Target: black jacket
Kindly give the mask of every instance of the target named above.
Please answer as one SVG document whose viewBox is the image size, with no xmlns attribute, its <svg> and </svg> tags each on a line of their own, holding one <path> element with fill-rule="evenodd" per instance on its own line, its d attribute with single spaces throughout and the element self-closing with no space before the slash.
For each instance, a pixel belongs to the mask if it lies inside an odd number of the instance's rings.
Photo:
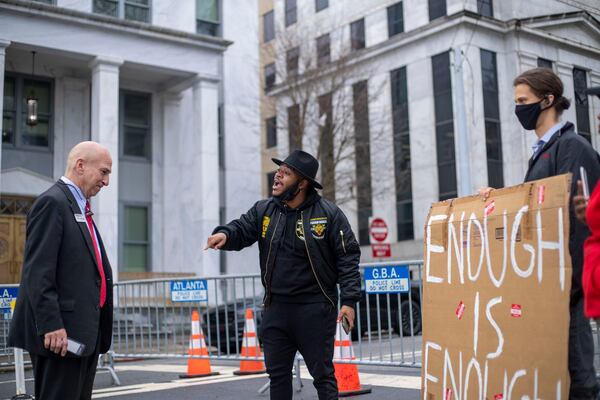
<svg viewBox="0 0 600 400">
<path fill-rule="evenodd" d="M 305 209 L 300 208 L 306 247 L 312 269 L 319 287 L 335 308 L 337 304 L 337 291 L 336 282 L 340 284 L 341 304 L 354 307 L 356 302 L 360 300 L 361 288 L 359 267 L 360 255 L 360 247 L 343 212 L 333 203 L 314 193 L 310 195 L 319 197 L 313 202 L 308 202 Z M 223 250 L 240 250 L 258 241 L 260 257 L 261 281 L 265 288 L 265 305 L 269 305 L 271 301 L 269 284 L 280 242 L 284 237 L 283 220 L 285 212 L 281 203 L 277 199 L 272 198 L 259 201 L 246 213 L 226 225 L 217 227 L 214 232 L 224 232 L 228 237 Z"/>
<path fill-rule="evenodd" d="M 525 177 L 525 182 L 536 180 L 571 172 L 573 177 L 571 189 L 571 197 L 577 193 L 577 181 L 581 179 L 580 174 L 580 166 L 585 168 L 591 194 L 600 176 L 600 162 L 598 154 L 586 139 L 576 133 L 572 123 L 567 122 L 560 131 L 555 134 L 544 146 L 537 157 L 530 159 L 528 170 Z M 573 273 L 572 277 L 571 300 L 572 305 L 583 297 L 582 282 L 581 284 L 583 265 L 583 243 L 590 233 L 587 227 L 578 220 L 575 216 L 572 202 L 570 202 L 570 224 L 569 247 L 572 263 Z"/>
<path fill-rule="evenodd" d="M 99 232 L 98 237 L 107 287 L 106 303 L 100 310 L 99 303 L 101 282 L 91 238 L 86 222 L 76 222 L 74 215 L 82 213 L 69 188 L 62 181 L 58 182 L 38 197 L 27 217 L 27 237 L 25 245 L 23 271 L 17 300 L 9 333 L 9 345 L 25 349 L 31 353 L 46 356 L 56 356 L 43 347 L 44 334 L 63 328 L 69 337 L 86 345 L 84 356 L 92 355 L 100 338 L 100 353 L 107 352 L 111 345 L 113 305 L 111 268 Z"/>
</svg>

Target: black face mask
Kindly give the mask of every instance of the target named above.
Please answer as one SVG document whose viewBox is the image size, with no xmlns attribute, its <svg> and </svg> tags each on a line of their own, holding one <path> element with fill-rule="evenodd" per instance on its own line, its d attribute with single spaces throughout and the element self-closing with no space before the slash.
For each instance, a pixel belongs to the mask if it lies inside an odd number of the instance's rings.
<svg viewBox="0 0 600 400">
<path fill-rule="evenodd" d="M 277 198 L 282 202 L 289 202 L 293 200 L 299 193 L 300 191 L 298 190 L 300 182 L 300 180 L 297 181 L 297 182 L 279 196 L 273 196 Z"/>
<path fill-rule="evenodd" d="M 515 113 L 520 122 L 524 129 L 528 130 L 532 130 L 536 128 L 537 121 L 542 111 L 541 104 L 542 101 L 536 103 L 521 105 L 515 105 Z"/>
</svg>

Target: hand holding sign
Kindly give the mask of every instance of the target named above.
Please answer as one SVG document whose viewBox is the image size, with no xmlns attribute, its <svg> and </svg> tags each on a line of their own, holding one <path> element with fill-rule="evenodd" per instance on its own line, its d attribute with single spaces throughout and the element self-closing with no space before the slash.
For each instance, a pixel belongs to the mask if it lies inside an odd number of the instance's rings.
<svg viewBox="0 0 600 400">
<path fill-rule="evenodd" d="M 583 193 L 583 188 L 582 181 L 579 180 L 577 183 L 578 190 L 577 191 L 577 195 L 573 197 L 573 204 L 576 218 L 582 223 L 587 225 L 586 216 L 587 204 L 588 202 Z"/>
</svg>

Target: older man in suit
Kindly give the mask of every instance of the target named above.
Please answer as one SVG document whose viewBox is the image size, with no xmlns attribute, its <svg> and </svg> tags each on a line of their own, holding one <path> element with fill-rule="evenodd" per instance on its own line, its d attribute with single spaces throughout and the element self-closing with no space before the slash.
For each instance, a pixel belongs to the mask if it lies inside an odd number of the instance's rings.
<svg viewBox="0 0 600 400">
<path fill-rule="evenodd" d="M 23 270 L 19 293 L 9 334 L 9 345 L 26 349 L 31 357 L 34 371 L 36 400 L 74 400 L 91 399 L 98 355 L 110 349 L 112 334 L 112 276 L 109 261 L 89 206 L 89 200 L 108 184 L 112 166 L 112 159 L 107 149 L 95 142 L 81 142 L 70 151 L 65 175 L 54 185 L 38 197 L 27 217 L 27 237 L 25 247 Z M 68 352 L 68 340 L 73 340 L 85 346 L 79 355 Z"/>
</svg>

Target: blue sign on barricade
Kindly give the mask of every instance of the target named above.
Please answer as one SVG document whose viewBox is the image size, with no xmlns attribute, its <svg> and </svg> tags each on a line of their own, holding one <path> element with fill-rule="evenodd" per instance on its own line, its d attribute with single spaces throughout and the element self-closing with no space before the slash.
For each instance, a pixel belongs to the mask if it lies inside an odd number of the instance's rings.
<svg viewBox="0 0 600 400">
<path fill-rule="evenodd" d="M 12 318 L 12 314 L 16 302 L 18 291 L 18 287 L 4 287 L 0 286 L 0 319 L 8 319 Z"/>
<path fill-rule="evenodd" d="M 410 286 L 409 270 L 408 266 L 376 266 L 374 267 L 367 267 L 364 271 L 365 289 L 367 293 L 408 293 Z"/>
<path fill-rule="evenodd" d="M 170 286 L 171 292 L 171 300 L 174 302 L 204 302 L 208 300 L 208 286 L 206 280 L 183 280 L 179 281 L 172 281 Z"/>
</svg>

